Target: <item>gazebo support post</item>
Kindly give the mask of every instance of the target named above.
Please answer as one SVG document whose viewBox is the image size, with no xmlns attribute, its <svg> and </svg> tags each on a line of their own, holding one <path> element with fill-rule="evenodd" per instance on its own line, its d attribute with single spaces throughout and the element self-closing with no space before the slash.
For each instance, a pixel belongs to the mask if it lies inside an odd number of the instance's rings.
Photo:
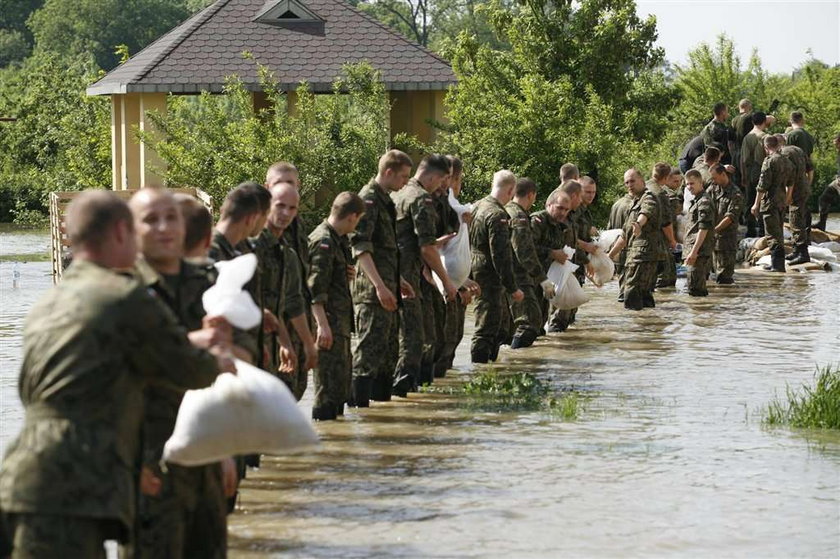
<svg viewBox="0 0 840 559">
<path fill-rule="evenodd" d="M 129 93 L 112 95 L 112 116 L 111 121 L 112 143 L 112 189 L 117 190 L 133 189 L 164 184 L 159 171 L 165 169 L 165 163 L 152 148 L 139 140 L 136 135 L 137 130 L 150 134 L 155 134 L 155 127 L 146 113 L 153 110 L 163 114 L 167 112 L 166 93 Z"/>
</svg>

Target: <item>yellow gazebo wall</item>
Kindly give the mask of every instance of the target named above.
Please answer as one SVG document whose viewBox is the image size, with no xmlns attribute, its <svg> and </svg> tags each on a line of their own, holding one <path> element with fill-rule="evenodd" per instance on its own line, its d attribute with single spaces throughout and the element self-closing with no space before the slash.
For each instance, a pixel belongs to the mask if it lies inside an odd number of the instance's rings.
<svg viewBox="0 0 840 559">
<path fill-rule="evenodd" d="M 156 172 L 165 168 L 165 164 L 154 150 L 137 139 L 135 130 L 155 134 L 154 126 L 146 113 L 153 110 L 165 115 L 167 108 L 166 93 L 130 93 L 112 95 L 112 117 L 111 121 L 112 143 L 112 189 L 117 190 L 134 189 L 163 184 L 163 178 Z M 389 98 L 391 103 L 390 130 L 391 138 L 402 132 L 414 135 L 423 143 L 430 144 L 436 139 L 437 131 L 429 122 L 445 120 L 444 103 L 445 91 L 437 90 L 419 91 L 390 91 Z M 264 94 L 255 93 L 253 101 L 255 110 L 268 107 Z M 292 91 L 288 97 L 287 110 L 293 113 L 296 109 L 296 95 Z"/>
</svg>

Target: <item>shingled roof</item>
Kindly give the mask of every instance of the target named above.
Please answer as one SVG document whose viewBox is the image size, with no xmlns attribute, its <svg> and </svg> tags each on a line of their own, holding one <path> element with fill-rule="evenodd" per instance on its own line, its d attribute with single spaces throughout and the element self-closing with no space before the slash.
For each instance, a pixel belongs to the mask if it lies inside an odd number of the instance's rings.
<svg viewBox="0 0 840 559">
<path fill-rule="evenodd" d="M 331 91 L 333 81 L 340 76 L 343 64 L 367 61 L 380 71 L 387 90 L 432 90 L 445 89 L 456 82 L 452 69 L 446 61 L 430 51 L 408 40 L 342 0 L 218 0 L 163 36 L 87 89 L 89 95 L 122 94 L 136 92 L 195 93 L 202 91 L 221 92 L 227 77 L 236 74 L 251 91 L 261 90 L 256 65 L 243 57 L 243 51 L 252 53 L 256 61 L 272 70 L 282 90 L 293 90 L 304 80 L 316 91 Z"/>
</svg>

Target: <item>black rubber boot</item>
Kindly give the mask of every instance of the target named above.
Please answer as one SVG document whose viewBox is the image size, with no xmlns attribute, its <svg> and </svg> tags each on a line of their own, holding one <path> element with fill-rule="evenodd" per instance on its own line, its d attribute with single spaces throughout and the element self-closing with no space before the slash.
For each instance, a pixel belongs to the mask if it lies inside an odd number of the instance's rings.
<svg viewBox="0 0 840 559">
<path fill-rule="evenodd" d="M 343 417 L 344 415 L 345 409 L 345 405 L 346 404 L 343 403 L 336 405 L 335 408 L 336 417 Z"/>
<path fill-rule="evenodd" d="M 391 400 L 392 381 L 385 375 L 380 375 L 372 380 L 370 399 L 374 401 L 386 402 Z"/>
<path fill-rule="evenodd" d="M 820 213 L 819 221 L 812 225 L 812 229 L 818 229 L 822 231 L 825 231 L 827 224 L 828 213 Z"/>
<path fill-rule="evenodd" d="M 642 304 L 644 308 L 655 308 L 655 300 L 652 293 L 647 293 L 642 296 Z"/>
<path fill-rule="evenodd" d="M 408 392 L 416 391 L 416 378 L 419 374 L 419 372 L 412 369 L 406 369 L 398 372 L 393 384 L 391 391 L 393 395 L 400 397 L 406 397 Z"/>
<path fill-rule="evenodd" d="M 483 364 L 488 363 L 490 359 L 489 352 L 483 349 L 473 349 L 471 352 L 471 363 Z"/>
<path fill-rule="evenodd" d="M 336 411 L 336 406 L 329 404 L 312 408 L 312 419 L 318 421 L 322 421 L 335 420 L 337 416 Z"/>
<path fill-rule="evenodd" d="M 420 372 L 419 385 L 431 385 L 434 380 L 434 365 L 431 363 L 427 363 L 425 362 L 421 364 Z"/>
<path fill-rule="evenodd" d="M 447 368 L 446 364 L 442 363 L 436 363 L 434 367 L 434 378 L 443 378 L 446 376 Z"/>
<path fill-rule="evenodd" d="M 784 249 L 781 247 L 776 247 L 771 254 L 771 265 L 763 267 L 767 271 L 779 272 L 783 273 L 786 272 L 784 254 Z"/>
<path fill-rule="evenodd" d="M 348 404 L 353 407 L 362 408 L 370 407 L 369 406 L 372 388 L 372 379 L 367 376 L 353 377 L 351 388 L 351 396 Z"/>
<path fill-rule="evenodd" d="M 252 454 L 250 455 L 245 455 L 243 458 L 245 466 L 252 468 L 260 468 L 260 460 L 261 454 Z"/>
<path fill-rule="evenodd" d="M 807 246 L 805 245 L 799 245 L 794 252 L 794 257 L 789 260 L 789 265 L 795 265 L 802 264 L 810 262 L 810 258 Z"/>
</svg>

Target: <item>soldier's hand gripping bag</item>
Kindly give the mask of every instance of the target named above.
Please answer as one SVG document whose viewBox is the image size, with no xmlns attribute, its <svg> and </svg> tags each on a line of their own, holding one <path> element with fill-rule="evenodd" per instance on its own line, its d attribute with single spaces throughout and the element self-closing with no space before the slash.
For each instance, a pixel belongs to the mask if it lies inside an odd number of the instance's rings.
<svg viewBox="0 0 840 559">
<path fill-rule="evenodd" d="M 580 284 L 574 275 L 574 271 L 578 269 L 577 265 L 567 260 L 564 264 L 560 265 L 557 261 L 552 263 L 547 273 L 547 278 L 555 284 L 555 295 L 551 302 L 554 307 L 561 310 L 567 310 L 577 308 L 589 301 L 589 297 Z"/>
<path fill-rule="evenodd" d="M 319 445 L 319 438 L 307 416 L 299 408 L 294 397 L 282 381 L 270 374 L 240 360 L 235 360 L 237 371 L 236 375 L 226 373 L 218 376 L 213 385 L 204 389 L 187 391 L 180 406 L 173 433 L 165 445 L 163 455 L 164 461 L 184 466 L 195 466 L 213 463 L 234 455 L 261 454 L 282 455 Z"/>
<path fill-rule="evenodd" d="M 622 233 L 622 229 L 613 229 L 600 232 L 597 242 L 600 249 L 604 254 L 608 254 Z"/>
<path fill-rule="evenodd" d="M 468 230 L 466 223 L 462 223 L 456 236 L 449 241 L 440 251 L 442 262 L 451 281 L 455 284 L 456 288 L 460 288 L 469 276 L 471 269 L 471 255 Z M 435 272 L 433 273 L 435 283 L 442 294 L 446 294 L 441 281 Z"/>
<path fill-rule="evenodd" d="M 604 251 L 599 248 L 597 251 L 589 255 L 589 259 L 593 272 L 589 279 L 597 286 L 600 287 L 613 280 L 615 272 L 615 264 Z"/>
</svg>

